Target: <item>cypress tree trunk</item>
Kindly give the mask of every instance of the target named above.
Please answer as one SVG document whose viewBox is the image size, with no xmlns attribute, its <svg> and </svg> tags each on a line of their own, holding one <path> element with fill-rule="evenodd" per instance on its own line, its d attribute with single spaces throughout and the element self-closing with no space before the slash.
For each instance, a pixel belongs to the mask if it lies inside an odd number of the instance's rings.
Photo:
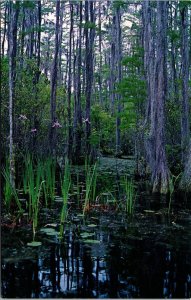
<svg viewBox="0 0 191 300">
<path fill-rule="evenodd" d="M 188 86 L 189 74 L 189 69 L 191 56 L 189 60 L 189 51 L 188 28 L 189 20 L 187 3 L 183 3 L 184 6 L 181 11 L 182 34 L 182 120 L 181 124 L 182 134 L 182 143 L 183 159 L 184 169 L 180 184 L 180 188 L 185 190 L 191 192 L 191 145 L 189 125 L 189 90 Z M 191 31 L 191 26 L 190 29 Z"/>
<path fill-rule="evenodd" d="M 72 44 L 73 26 L 73 4 L 70 4 L 70 27 L 69 44 L 69 48 L 68 67 L 68 86 L 67 90 L 68 98 L 68 147 L 67 151 L 68 153 L 68 157 L 71 157 L 72 151 L 72 136 L 71 111 L 71 94 L 72 76 Z"/>
<path fill-rule="evenodd" d="M 156 23 L 157 27 L 157 32 L 156 49 L 153 41 L 152 14 L 152 7 L 150 2 L 144 1 L 143 3 L 145 40 L 144 45 L 145 54 L 144 59 L 145 71 L 147 80 L 148 104 L 146 114 L 146 119 L 149 130 L 149 135 L 146 139 L 146 151 L 151 170 L 153 187 L 153 192 L 167 193 L 169 188 L 169 181 L 170 177 L 167 162 L 165 148 L 165 119 L 164 114 L 165 110 L 164 107 L 166 96 L 166 83 L 167 79 L 166 72 L 166 41 L 167 19 L 167 1 L 157 1 Z"/>
<path fill-rule="evenodd" d="M 10 171 L 10 183 L 14 188 L 15 184 L 15 169 L 14 152 L 13 131 L 14 127 L 13 116 L 14 107 L 13 109 L 14 101 L 14 94 L 16 70 L 16 62 L 17 40 L 17 26 L 20 7 L 20 3 L 19 1 L 15 4 L 14 5 L 11 1 L 9 4 L 9 30 L 8 41 L 8 45 L 9 53 L 8 51 L 9 59 L 9 149 Z"/>
<path fill-rule="evenodd" d="M 117 83 L 119 84 L 121 81 L 122 77 L 121 62 L 122 57 L 122 53 L 121 46 L 122 48 L 121 42 L 122 44 L 121 37 L 121 18 L 120 5 L 119 5 L 116 10 L 116 53 L 117 72 Z M 121 131 L 120 127 L 121 123 L 121 119 L 120 115 L 121 111 L 121 97 L 118 92 L 117 97 L 117 108 L 116 127 L 116 156 L 120 156 L 121 154 Z"/>
<path fill-rule="evenodd" d="M 109 87 L 110 93 L 111 105 L 110 103 L 111 111 L 112 115 L 114 115 L 115 109 L 115 90 L 114 92 L 115 86 L 116 76 L 115 72 L 116 62 L 116 45 L 115 41 L 116 37 L 116 17 L 114 14 L 112 22 L 111 35 L 111 51 L 109 59 L 110 69 L 110 74 Z"/>
<path fill-rule="evenodd" d="M 82 152 L 81 154 L 81 149 L 82 129 L 82 122 L 81 103 L 81 79 L 82 59 L 82 10 L 82 2 L 80 1 L 78 5 L 79 21 L 79 38 L 78 42 L 77 59 L 77 67 L 76 86 L 76 95 L 75 100 L 76 98 L 75 105 L 75 114 L 74 119 L 75 123 L 74 132 L 74 161 L 76 162 L 80 159 Z"/>
<path fill-rule="evenodd" d="M 86 27 L 85 31 L 86 43 L 86 89 L 85 93 L 86 95 L 86 113 L 85 117 L 86 133 L 86 154 L 88 157 L 91 153 L 91 146 L 90 142 L 91 128 L 90 111 L 91 105 L 92 87 L 93 83 L 93 48 L 94 42 L 95 30 L 92 25 L 94 24 L 94 11 L 93 7 L 94 3 L 93 2 L 85 1 L 85 15 Z M 89 21 L 92 24 L 90 28 L 88 28 L 89 26 Z"/>
<path fill-rule="evenodd" d="M 50 150 L 51 154 L 55 154 L 56 142 L 56 136 L 55 132 L 56 128 L 52 126 L 56 121 L 56 97 L 57 81 L 58 69 L 57 71 L 58 61 L 58 56 L 60 44 L 59 36 L 60 28 L 60 0 L 56 1 L 56 17 L 55 36 L 55 46 L 54 57 L 52 65 L 51 76 L 51 88 L 50 107 L 50 115 L 51 119 L 50 130 L 49 140 Z"/>
<path fill-rule="evenodd" d="M 189 124 L 189 97 L 188 93 L 189 75 L 189 55 L 188 24 L 188 9 L 187 4 L 184 4 L 184 7 L 180 10 L 181 17 L 182 39 L 181 43 L 182 65 L 182 104 L 181 125 L 181 138 L 182 156 L 182 160 L 184 166 L 185 162 L 187 165 L 187 161 L 189 142 L 190 133 Z"/>
<path fill-rule="evenodd" d="M 3 36 L 2 41 L 1 56 L 4 57 L 5 49 L 5 42 L 7 30 L 7 26 L 8 12 L 8 3 L 6 3 L 5 8 L 5 12 L 4 25 Z"/>
<path fill-rule="evenodd" d="M 155 114 L 155 164 L 154 173 L 152 174 L 153 186 L 153 192 L 158 192 L 166 194 L 169 188 L 169 170 L 167 164 L 166 154 L 165 149 L 165 136 L 164 132 L 165 128 L 164 106 L 166 98 L 166 84 L 167 80 L 166 71 L 166 43 L 167 21 L 167 1 L 157 1 L 157 31 L 158 35 L 156 47 L 156 56 L 155 79 L 156 81 L 155 92 L 156 97 Z"/>
</svg>

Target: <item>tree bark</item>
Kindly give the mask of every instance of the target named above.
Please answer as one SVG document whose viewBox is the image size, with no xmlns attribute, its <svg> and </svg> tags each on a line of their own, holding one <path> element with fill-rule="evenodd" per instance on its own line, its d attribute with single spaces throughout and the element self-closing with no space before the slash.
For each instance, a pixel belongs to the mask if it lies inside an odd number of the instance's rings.
<svg viewBox="0 0 191 300">
<path fill-rule="evenodd" d="M 157 33 L 156 50 L 153 38 L 152 17 L 152 7 L 150 2 L 144 0 L 143 4 L 144 26 L 144 34 L 145 38 L 144 47 L 144 63 L 147 82 L 148 100 L 148 104 L 146 112 L 146 118 L 147 126 L 146 131 L 149 130 L 149 134 L 146 138 L 146 151 L 148 160 L 151 170 L 151 175 L 153 186 L 153 192 L 159 192 L 164 194 L 168 193 L 170 176 L 166 158 L 165 145 L 165 135 L 164 131 L 165 127 L 165 119 L 164 114 L 165 110 L 164 106 L 166 98 L 166 83 L 167 79 L 166 72 L 166 42 L 167 20 L 167 1 L 157 1 L 157 12 L 156 27 Z M 156 56 L 154 55 L 156 51 Z"/>
<path fill-rule="evenodd" d="M 182 156 L 182 160 L 184 166 L 185 162 L 187 164 L 188 149 L 189 143 L 190 132 L 189 125 L 189 97 L 188 93 L 189 89 L 188 87 L 189 81 L 189 45 L 188 24 L 188 8 L 186 3 L 180 12 L 181 16 L 182 40 L 181 43 L 182 69 L 182 103 L 181 124 L 181 140 Z"/>
<path fill-rule="evenodd" d="M 67 89 L 68 99 L 68 152 L 68 157 L 71 158 L 72 150 L 72 136 L 71 111 L 71 95 L 72 77 L 72 44 L 73 26 L 73 21 L 74 23 L 73 16 L 73 5 L 74 4 L 70 3 L 70 25 L 69 44 L 69 48 L 68 67 L 68 85 Z"/>
<path fill-rule="evenodd" d="M 91 105 L 92 87 L 93 81 L 93 48 L 94 42 L 95 30 L 92 25 L 94 25 L 95 20 L 94 19 L 94 4 L 93 2 L 85 1 L 85 17 L 86 27 L 85 31 L 86 41 L 86 92 L 85 90 L 86 98 L 86 110 L 85 114 L 86 136 L 86 154 L 88 157 L 91 153 L 91 146 L 90 142 L 91 128 L 90 111 Z M 89 22 L 91 22 L 91 28 L 87 28 L 89 27 Z"/>
<path fill-rule="evenodd" d="M 51 154 L 55 154 L 56 142 L 56 138 L 55 132 L 56 128 L 54 127 L 53 126 L 54 122 L 56 122 L 56 98 L 57 82 L 57 78 L 58 72 L 57 68 L 58 64 L 58 56 L 60 44 L 59 36 L 60 28 L 60 0 L 56 1 L 56 16 L 55 35 L 55 46 L 54 57 L 52 65 L 51 76 L 51 87 L 50 106 L 50 116 L 51 120 L 50 129 L 50 137 L 49 141 L 50 149 Z"/>
<path fill-rule="evenodd" d="M 116 10 L 116 53 L 117 73 L 117 80 L 118 86 L 121 81 L 122 77 L 121 61 L 122 59 L 122 52 L 121 30 L 121 18 L 120 5 L 119 5 Z M 116 127 L 116 156 L 119 156 L 121 151 L 121 131 L 120 127 L 121 123 L 121 119 L 120 115 L 121 111 L 121 97 L 119 93 L 117 95 L 117 108 Z"/>
<path fill-rule="evenodd" d="M 15 184 L 15 166 L 14 155 L 13 128 L 14 130 L 13 114 L 14 108 L 13 110 L 14 100 L 14 94 L 16 70 L 15 71 L 16 66 L 16 62 L 17 42 L 17 26 L 20 7 L 20 3 L 19 1 L 14 5 L 11 1 L 9 4 L 9 30 L 8 41 L 9 47 L 8 45 L 9 51 L 9 149 L 10 171 L 10 183 L 14 188 Z"/>
<path fill-rule="evenodd" d="M 75 146 L 74 153 L 74 161 L 76 162 L 80 159 L 81 155 L 81 151 L 82 127 L 82 121 L 81 102 L 81 80 L 82 60 L 82 3 L 80 0 L 79 7 L 79 37 L 78 41 L 77 60 L 77 66 L 76 87 L 77 93 L 76 91 L 75 113 L 74 120 L 75 118 L 74 138 L 74 148 Z"/>
</svg>

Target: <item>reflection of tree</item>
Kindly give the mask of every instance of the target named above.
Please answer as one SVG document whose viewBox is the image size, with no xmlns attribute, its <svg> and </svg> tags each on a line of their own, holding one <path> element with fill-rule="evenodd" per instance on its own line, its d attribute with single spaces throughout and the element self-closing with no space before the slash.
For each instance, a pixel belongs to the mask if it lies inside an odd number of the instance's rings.
<svg viewBox="0 0 191 300">
<path fill-rule="evenodd" d="M 37 258 L 34 263 L 33 270 L 33 276 L 32 289 L 34 293 L 35 298 L 37 298 L 39 296 L 40 290 L 40 283 L 38 275 L 39 275 L 39 267 L 38 258 Z"/>
<path fill-rule="evenodd" d="M 117 298 L 118 296 L 118 280 L 119 272 L 118 272 L 120 264 L 120 259 L 119 261 L 120 255 L 120 250 L 118 246 L 115 246 L 110 249 L 108 264 L 109 285 L 109 289 L 108 294 L 110 298 Z"/>
<path fill-rule="evenodd" d="M 32 286 L 33 278 L 34 266 L 32 262 L 31 261 L 27 261 L 25 260 L 24 262 L 14 263 L 7 263 L 3 269 L 2 272 L 2 291 L 3 297 L 8 298 L 13 298 L 17 297 L 26 298 L 31 298 L 32 292 Z"/>
<path fill-rule="evenodd" d="M 60 291 L 60 261 L 59 248 L 54 245 L 53 245 L 50 250 L 50 281 L 51 279 L 53 293 L 55 293 L 57 290 Z"/>
<path fill-rule="evenodd" d="M 84 248 L 83 257 L 83 276 L 82 285 L 84 292 L 88 293 L 85 295 L 89 297 L 93 296 L 92 295 L 92 291 L 94 286 L 94 278 L 92 272 L 93 274 L 93 264 L 90 253 L 85 249 Z"/>
</svg>

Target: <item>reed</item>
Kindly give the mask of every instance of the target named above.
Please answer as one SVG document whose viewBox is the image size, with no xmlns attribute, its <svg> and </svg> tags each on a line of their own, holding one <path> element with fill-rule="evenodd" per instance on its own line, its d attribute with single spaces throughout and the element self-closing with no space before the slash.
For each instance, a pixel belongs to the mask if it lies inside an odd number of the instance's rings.
<svg viewBox="0 0 191 300">
<path fill-rule="evenodd" d="M 125 192 L 126 202 L 125 207 L 127 215 L 132 216 L 134 211 L 135 200 L 136 196 L 135 193 L 135 189 L 134 184 L 132 179 L 129 180 L 127 177 L 128 176 L 125 176 L 123 181 L 124 189 L 125 187 Z"/>
<path fill-rule="evenodd" d="M 28 205 L 29 217 L 32 221 L 33 231 L 33 239 L 35 236 L 38 223 L 39 205 L 42 188 L 43 184 L 44 184 L 44 180 L 42 180 L 43 168 L 43 163 L 39 161 L 38 160 L 36 166 L 35 164 L 32 156 L 27 155 L 24 160 L 24 164 L 25 168 L 23 174 L 23 188 L 25 193 L 28 194 Z"/>
<path fill-rule="evenodd" d="M 172 175 L 171 176 L 169 184 L 170 197 L 169 201 L 168 210 L 168 214 L 170 214 L 172 202 L 172 198 L 174 193 L 176 183 L 179 178 L 182 174 L 182 171 L 178 176 Z"/>
<path fill-rule="evenodd" d="M 53 158 L 49 158 L 44 162 L 43 167 L 42 177 L 45 182 L 45 183 L 43 186 L 44 195 L 46 207 L 48 206 L 48 200 L 51 199 L 51 203 L 52 205 L 55 195 L 56 175 L 56 165 L 55 160 L 51 159 Z"/>
<path fill-rule="evenodd" d="M 3 176 L 5 181 L 4 188 L 4 200 L 7 211 L 9 212 L 11 207 L 12 201 L 14 200 L 19 210 L 19 213 L 21 213 L 23 212 L 19 198 L 15 187 L 11 185 L 10 178 L 9 164 L 7 160 L 5 167 L 4 169 L 3 167 L 2 174 Z"/>
<path fill-rule="evenodd" d="M 63 201 L 61 213 L 60 220 L 60 237 L 62 237 L 64 232 L 64 222 L 66 221 L 67 215 L 67 208 L 68 204 L 69 194 L 71 183 L 71 178 L 70 165 L 68 160 L 66 157 L 65 162 L 64 171 L 64 175 L 62 179 L 61 177 L 61 188 Z"/>
<path fill-rule="evenodd" d="M 85 215 L 85 212 L 89 210 L 90 203 L 90 199 L 92 196 L 92 200 L 96 200 L 95 199 L 96 188 L 97 178 L 97 166 L 96 162 L 93 166 L 93 168 L 91 168 L 90 163 L 89 165 L 88 160 L 86 160 L 85 163 L 85 191 L 86 189 L 85 195 L 85 199 L 83 209 L 83 215 Z M 93 198 L 94 196 L 94 199 Z"/>
</svg>

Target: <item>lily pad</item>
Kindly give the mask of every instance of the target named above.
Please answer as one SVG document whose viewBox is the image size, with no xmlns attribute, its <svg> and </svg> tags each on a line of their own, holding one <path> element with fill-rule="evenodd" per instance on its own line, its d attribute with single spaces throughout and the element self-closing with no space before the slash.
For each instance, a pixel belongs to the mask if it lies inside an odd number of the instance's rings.
<svg viewBox="0 0 191 300">
<path fill-rule="evenodd" d="M 50 231 L 52 232 L 46 232 L 47 235 L 51 236 L 55 236 L 59 233 L 55 231 Z"/>
<path fill-rule="evenodd" d="M 151 210 L 144 210 L 144 212 L 149 213 L 155 213 L 155 211 Z"/>
<path fill-rule="evenodd" d="M 39 231 L 47 234 L 54 233 L 55 235 L 56 232 L 54 228 L 43 228 Z"/>
<path fill-rule="evenodd" d="M 84 217 L 84 215 L 82 214 L 77 214 L 77 217 Z"/>
<path fill-rule="evenodd" d="M 82 238 L 88 238 L 94 236 L 94 233 L 84 232 L 80 234 Z"/>
<path fill-rule="evenodd" d="M 88 224 L 87 226 L 93 228 L 98 226 L 95 224 Z"/>
<path fill-rule="evenodd" d="M 36 247 L 40 246 L 43 244 L 40 242 L 32 241 L 34 242 L 29 242 L 28 241 L 27 246 Z"/>
<path fill-rule="evenodd" d="M 93 244 L 100 244 L 100 241 L 99 240 L 87 239 L 83 241 L 86 243 Z"/>
<path fill-rule="evenodd" d="M 59 196 L 55 197 L 55 200 L 53 201 L 58 202 L 63 202 L 63 198 L 61 197 L 57 197 Z"/>
<path fill-rule="evenodd" d="M 55 228 L 59 225 L 56 223 L 49 223 L 51 224 L 47 224 L 43 227 L 49 227 L 47 226 L 54 228 Z"/>
</svg>

